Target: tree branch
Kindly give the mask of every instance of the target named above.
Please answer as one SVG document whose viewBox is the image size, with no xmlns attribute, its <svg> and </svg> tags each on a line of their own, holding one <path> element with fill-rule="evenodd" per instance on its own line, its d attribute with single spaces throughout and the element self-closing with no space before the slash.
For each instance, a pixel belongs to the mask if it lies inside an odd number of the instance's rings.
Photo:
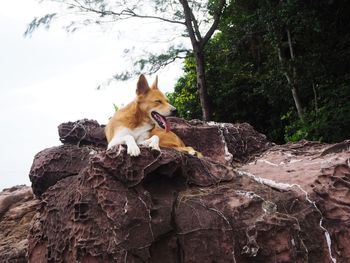
<svg viewBox="0 0 350 263">
<path fill-rule="evenodd" d="M 202 49 L 209 40 L 213 34 L 216 29 L 217 29 L 220 19 L 221 16 L 226 3 L 226 1 L 224 0 L 220 0 L 218 8 L 214 14 L 213 16 L 214 20 L 213 24 L 212 25 L 203 38 L 203 39 L 201 42 Z"/>
<path fill-rule="evenodd" d="M 190 9 L 190 14 L 193 25 L 195 32 L 195 33 L 199 42 L 200 40 L 201 42 L 202 38 L 201 34 L 199 30 L 198 22 L 195 17 L 192 11 L 192 9 Z"/>
<path fill-rule="evenodd" d="M 143 58 L 136 61 L 133 64 L 132 70 L 128 70 L 114 75 L 113 78 L 117 80 L 127 80 L 136 75 L 139 75 L 140 73 L 153 74 L 157 72 L 161 69 L 164 68 L 178 59 L 185 59 L 188 55 L 189 50 L 185 49 L 170 47 L 168 51 L 164 54 L 159 54 L 157 55 L 150 53 Z"/>
<path fill-rule="evenodd" d="M 133 11 L 130 12 L 132 12 L 132 16 L 134 17 L 143 18 L 153 19 L 160 20 L 164 22 L 173 23 L 178 24 L 185 25 L 185 22 L 181 21 L 173 20 L 161 17 L 156 16 L 144 15 L 137 14 Z"/>
<path fill-rule="evenodd" d="M 177 24 L 185 25 L 185 22 L 168 19 L 163 17 L 147 15 L 141 15 L 136 13 L 133 9 L 129 8 L 123 10 L 119 12 L 117 12 L 110 10 L 100 10 L 85 6 L 75 0 L 74 2 L 78 4 L 69 3 L 68 6 L 76 8 L 81 9 L 87 12 L 90 12 L 102 15 L 103 16 L 115 16 L 120 18 L 121 19 L 125 19 L 134 17 L 135 18 L 139 18 L 154 19 L 159 20 L 165 22 Z"/>
<path fill-rule="evenodd" d="M 158 65 L 154 65 L 154 63 L 148 72 L 148 74 L 153 74 L 157 72 L 161 69 L 166 67 L 168 65 L 174 62 L 175 60 L 180 59 L 184 59 L 188 56 L 175 56 L 170 59 Z"/>
<path fill-rule="evenodd" d="M 188 30 L 190 39 L 192 43 L 193 48 L 195 49 L 198 45 L 199 39 L 198 40 L 194 31 L 192 23 L 192 19 L 191 14 L 192 12 L 188 4 L 188 1 L 186 0 L 179 0 L 180 3 L 183 7 L 185 18 L 185 23 L 187 30 Z"/>
</svg>

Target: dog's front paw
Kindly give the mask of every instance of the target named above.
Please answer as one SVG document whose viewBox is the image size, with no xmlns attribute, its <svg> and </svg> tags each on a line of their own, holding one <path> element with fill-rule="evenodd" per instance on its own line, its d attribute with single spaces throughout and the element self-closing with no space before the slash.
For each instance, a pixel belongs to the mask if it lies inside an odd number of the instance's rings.
<svg viewBox="0 0 350 263">
<path fill-rule="evenodd" d="M 153 150 L 161 151 L 160 150 L 159 143 L 157 142 L 151 142 L 149 145 L 149 147 Z"/>
<path fill-rule="evenodd" d="M 140 148 L 135 144 L 130 144 L 132 145 L 128 145 L 127 148 L 127 153 L 131 156 L 139 156 L 141 152 L 140 153 Z"/>
<path fill-rule="evenodd" d="M 145 145 L 149 147 L 153 150 L 155 150 L 160 151 L 159 142 L 159 137 L 155 135 L 152 136 L 152 137 L 146 140 L 141 143 L 143 145 Z"/>
<path fill-rule="evenodd" d="M 149 147 L 153 150 L 155 150 L 160 151 L 159 142 L 159 137 L 157 135 L 153 135 L 149 140 L 150 140 Z"/>
<path fill-rule="evenodd" d="M 109 150 L 113 147 L 119 144 L 117 143 L 115 143 L 112 141 L 108 144 L 107 149 L 108 150 Z"/>
</svg>

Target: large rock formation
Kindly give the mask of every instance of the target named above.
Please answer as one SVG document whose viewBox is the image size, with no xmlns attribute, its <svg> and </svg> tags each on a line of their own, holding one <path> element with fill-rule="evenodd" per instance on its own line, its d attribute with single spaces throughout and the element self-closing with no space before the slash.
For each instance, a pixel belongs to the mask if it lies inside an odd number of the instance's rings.
<svg viewBox="0 0 350 263">
<path fill-rule="evenodd" d="M 28 240 L 28 262 L 241 262 L 350 262 L 350 201 L 349 196 L 350 182 L 350 141 L 330 145 L 304 141 L 280 146 L 271 143 L 248 124 L 205 123 L 200 121 L 184 121 L 173 117 L 171 121 L 174 131 L 189 145 L 202 152 L 205 157 L 201 159 L 169 149 L 162 149 L 161 153 L 142 147 L 140 157 L 129 157 L 123 145 L 107 151 L 102 127 L 97 122 L 88 120 L 66 123 L 59 126 L 60 138 L 64 145 L 44 150 L 36 155 L 30 174 L 33 191 L 41 202 L 32 223 Z"/>
</svg>

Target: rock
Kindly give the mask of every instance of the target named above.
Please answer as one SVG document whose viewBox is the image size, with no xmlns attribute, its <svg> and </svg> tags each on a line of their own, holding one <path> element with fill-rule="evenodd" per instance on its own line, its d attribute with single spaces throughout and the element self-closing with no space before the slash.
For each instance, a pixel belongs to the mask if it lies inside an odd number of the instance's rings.
<svg viewBox="0 0 350 263">
<path fill-rule="evenodd" d="M 350 262 L 350 223 L 350 160 L 349 141 L 346 141 L 332 145 L 322 144 L 316 142 L 300 141 L 301 142 L 272 147 L 268 150 L 259 158 L 252 162 L 241 167 L 238 172 L 245 174 L 262 184 L 269 185 L 273 188 L 299 192 L 300 196 L 304 196 L 321 216 L 320 228 L 324 230 L 325 237 L 323 239 L 322 247 L 325 248 L 332 245 L 332 251 L 328 249 L 329 253 L 340 262 Z M 330 239 L 331 243 L 327 243 L 327 235 L 330 235 Z M 329 262 L 327 261 L 311 261 L 314 262 Z"/>
<path fill-rule="evenodd" d="M 34 197 L 31 188 L 27 186 L 16 186 L 11 188 L 3 190 L 0 194 L 0 262 L 22 263 L 27 262 L 26 257 L 28 243 L 27 238 L 29 231 L 30 223 L 36 211 L 39 201 L 34 199 Z"/>
<path fill-rule="evenodd" d="M 203 122 L 198 120 L 186 121 L 182 119 L 173 117 L 169 118 L 172 126 L 172 130 L 184 140 L 185 144 L 193 147 L 197 150 L 203 153 L 204 156 L 208 156 L 217 161 L 222 162 L 227 162 L 232 165 L 236 165 L 247 162 L 265 150 L 273 146 L 274 144 L 268 141 L 265 135 L 258 133 L 249 123 L 239 123 L 235 124 L 227 123 Z"/>
<path fill-rule="evenodd" d="M 268 141 L 265 135 L 258 133 L 249 123 L 237 123 L 239 124 L 206 122 L 196 120 L 188 121 L 174 117 L 169 117 L 168 119 L 174 132 L 184 141 L 186 145 L 194 147 L 197 150 L 217 161 L 235 164 L 246 162 L 265 150 L 275 145 Z M 59 125 L 59 133 L 60 139 L 64 144 L 83 145 L 93 145 L 97 147 L 101 147 L 106 148 L 107 142 L 104 133 L 104 125 L 99 125 L 96 121 L 84 119 L 74 122 L 69 122 Z"/>
<path fill-rule="evenodd" d="M 67 144 L 74 144 L 78 146 L 85 145 L 92 145 L 105 148 L 107 146 L 107 142 L 105 136 L 104 129 L 104 125 L 99 125 L 98 121 L 86 119 L 82 119 L 74 122 L 61 123 L 58 127 L 59 138 L 62 143 Z"/>
<path fill-rule="evenodd" d="M 29 246 L 29 262 L 51 262 L 96 260 L 100 259 L 105 262 L 118 262 L 128 257 L 132 260 L 142 259 L 147 261 L 150 256 L 150 247 L 154 241 L 172 229 L 171 214 L 176 196 L 179 189 L 186 189 L 188 184 L 206 186 L 232 180 L 235 174 L 232 169 L 206 159 L 201 160 L 190 155 L 183 154 L 171 149 L 165 150 L 160 154 L 152 152 L 147 148 L 141 147 L 142 155 L 138 157 L 130 157 L 123 146 L 97 154 L 91 158 L 87 169 L 81 171 L 79 176 L 73 176 L 62 179 L 42 195 L 43 201 L 40 209 L 43 213 L 33 225 Z M 162 189 L 168 192 L 159 192 L 158 182 L 163 182 Z M 104 238 L 102 243 L 101 235 L 112 238 Z M 155 193 L 153 198 L 152 191 L 148 189 L 154 189 Z M 154 204 L 157 198 L 160 204 Z"/>
<path fill-rule="evenodd" d="M 190 146 L 203 153 L 205 157 L 200 159 L 165 147 L 160 153 L 141 146 L 141 156 L 133 157 L 127 155 L 125 145 L 104 150 L 106 144 L 102 127 L 96 121 L 84 120 L 60 125 L 60 136 L 64 145 L 47 149 L 36 155 L 30 174 L 33 190 L 41 200 L 38 210 L 29 230 L 27 260 L 34 263 L 49 262 L 232 262 L 240 263 L 257 262 L 345 262 L 350 262 L 350 198 L 350 164 L 349 141 L 331 145 L 305 141 L 276 146 L 247 124 L 206 123 L 199 121 L 186 121 L 176 118 L 171 118 L 172 129 Z M 9 206 L 0 202 L 0 215 L 7 215 Z M 9 254 L 1 259 L 6 262 Z"/>
<path fill-rule="evenodd" d="M 61 179 L 69 176 L 73 176 L 78 174 L 82 168 L 86 167 L 89 160 L 89 156 L 95 153 L 99 149 L 91 146 L 85 146 L 79 147 L 75 145 L 63 145 L 46 149 L 35 155 L 29 176 L 31 181 L 34 194 L 39 197 L 51 186 Z"/>
</svg>

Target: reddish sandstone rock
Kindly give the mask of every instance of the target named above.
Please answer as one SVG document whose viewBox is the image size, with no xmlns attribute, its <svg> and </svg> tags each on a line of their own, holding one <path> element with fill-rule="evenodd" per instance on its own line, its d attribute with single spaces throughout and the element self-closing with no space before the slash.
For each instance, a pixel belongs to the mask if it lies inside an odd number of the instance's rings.
<svg viewBox="0 0 350 263">
<path fill-rule="evenodd" d="M 227 123 L 223 123 L 205 122 L 197 120 L 188 121 L 174 117 L 169 118 L 172 130 L 184 141 L 186 145 L 193 147 L 207 156 L 217 161 L 224 162 L 228 162 L 231 164 L 237 164 L 249 161 L 255 156 L 274 145 L 267 140 L 266 136 L 255 131 L 253 127 L 247 123 L 239 123 L 235 124 Z M 99 125 L 96 121 L 84 119 L 74 122 L 67 122 L 58 126 L 60 140 L 65 144 L 82 145 L 91 145 L 99 147 L 106 148 L 107 144 L 104 132 L 104 125 Z"/>
<path fill-rule="evenodd" d="M 269 185 L 278 189 L 281 188 L 286 190 L 299 192 L 301 196 L 306 195 L 310 202 L 315 202 L 316 211 L 322 215 L 322 226 L 329 231 L 331 241 L 333 257 L 337 258 L 339 262 L 350 262 L 350 224 L 350 141 L 346 141 L 332 145 L 322 144 L 316 142 L 300 141 L 301 142 L 272 147 L 252 163 L 247 164 L 240 168 L 240 171 L 247 172 L 250 177 L 259 180 L 264 179 L 262 183 Z M 322 247 L 327 249 L 326 235 Z M 324 262 L 332 262 L 328 260 Z"/>
<path fill-rule="evenodd" d="M 102 260 L 102 262 L 118 262 L 127 257 L 132 261 L 140 258 L 145 261 L 150 258 L 150 248 L 153 242 L 173 229 L 172 224 L 172 212 L 178 189 L 187 189 L 187 185 L 199 184 L 205 186 L 231 180 L 235 174 L 231 168 L 226 168 L 221 164 L 203 160 L 171 150 L 164 150 L 161 154 L 152 152 L 146 148 L 141 148 L 143 154 L 138 157 L 130 157 L 123 146 L 119 148 L 97 154 L 91 158 L 88 167 L 77 176 L 71 176 L 61 180 L 42 195 L 43 201 L 40 209 L 42 213 L 31 229 L 29 252 L 29 262 L 59 262 L 73 260 L 83 261 L 89 259 Z M 166 191 L 161 193 L 157 183 L 161 183 L 161 190 Z M 153 199 L 152 191 L 156 192 Z"/>
<path fill-rule="evenodd" d="M 97 121 L 93 120 L 86 119 L 82 119 L 74 122 L 63 123 L 58 126 L 58 130 L 60 141 L 65 144 L 74 144 L 78 146 L 85 145 L 93 145 L 99 147 L 105 148 L 107 146 L 107 142 L 105 136 L 104 129 L 104 125 L 100 125 Z"/>
<path fill-rule="evenodd" d="M 189 121 L 173 118 L 171 122 L 173 130 L 189 145 L 202 152 L 205 157 L 201 159 L 170 149 L 163 149 L 160 153 L 141 146 L 141 156 L 131 157 L 126 154 L 125 146 L 119 146 L 107 151 L 100 147 L 104 145 L 103 127 L 92 121 L 82 121 L 63 124 L 60 133 L 64 146 L 45 151 L 35 158 L 31 172 L 33 187 L 42 200 L 38 215 L 32 225 L 29 236 L 28 262 L 242 262 L 310 262 L 321 263 L 350 261 L 349 218 L 350 162 L 349 141 L 331 145 L 305 141 L 278 146 L 271 143 L 248 124 L 226 124 Z"/>
<path fill-rule="evenodd" d="M 348 261 L 348 213 L 345 199 L 336 193 L 336 200 L 326 194 L 336 192 L 336 185 L 340 183 L 342 194 L 349 190 L 347 185 L 349 154 L 344 147 L 308 142 L 275 146 L 267 141 L 265 137 L 255 131 L 247 124 L 238 125 L 174 121 L 173 128 L 188 144 L 203 152 L 206 157 L 201 159 L 169 149 L 162 149 L 161 154 L 141 146 L 141 157 L 130 157 L 123 146 L 91 155 L 88 163 L 77 176 L 66 177 L 47 190 L 42 197 L 41 213 L 30 231 L 29 262 L 60 262 L 64 261 L 99 262 L 165 262 L 222 262 L 331 262 L 336 259 L 340 262 Z M 204 134 L 202 139 L 196 132 Z M 192 136 L 190 141 L 185 135 Z"/>
<path fill-rule="evenodd" d="M 16 186 L 11 188 L 5 189 L 0 193 L 0 262 L 4 262 L 23 263 L 27 262 L 26 257 L 28 241 L 27 240 L 27 236 L 29 232 L 30 223 L 36 211 L 39 201 L 34 199 L 34 196 L 30 187 L 26 186 Z"/>
<path fill-rule="evenodd" d="M 197 120 L 188 121 L 178 118 L 170 118 L 172 129 L 181 138 L 184 140 L 185 144 L 193 147 L 204 155 L 221 162 L 227 162 L 232 165 L 235 165 L 246 162 L 252 159 L 257 155 L 274 145 L 274 144 L 268 141 L 265 135 L 258 133 L 249 123 L 238 123 L 234 124 L 228 123 L 205 122 Z"/>
<path fill-rule="evenodd" d="M 96 152 L 98 148 L 90 146 L 85 146 L 79 147 L 75 145 L 63 145 L 46 149 L 45 149 L 36 154 L 30 172 L 29 176 L 32 183 L 32 188 L 35 195 L 39 197 L 51 186 L 55 184 L 58 181 L 66 177 L 77 175 L 81 169 L 85 168 L 88 163 L 90 156 Z"/>
</svg>

